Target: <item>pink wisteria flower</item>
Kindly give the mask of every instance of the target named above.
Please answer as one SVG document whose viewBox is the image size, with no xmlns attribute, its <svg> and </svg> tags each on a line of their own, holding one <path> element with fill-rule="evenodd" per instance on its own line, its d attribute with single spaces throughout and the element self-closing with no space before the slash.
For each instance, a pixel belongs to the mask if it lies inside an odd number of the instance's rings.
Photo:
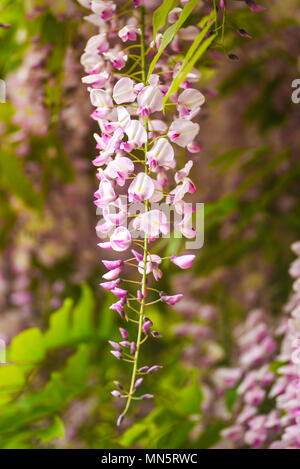
<svg viewBox="0 0 300 469">
<path fill-rule="evenodd" d="M 129 176 L 134 170 L 134 165 L 131 159 L 127 157 L 117 154 L 116 158 L 109 162 L 104 172 L 105 176 L 116 180 L 119 185 L 123 186 L 126 180 Z"/>
<path fill-rule="evenodd" d="M 121 226 L 117 228 L 116 229 L 110 238 L 110 242 L 112 249 L 118 252 L 126 251 L 130 246 L 132 242 L 132 240 L 131 235 L 127 228 Z"/>
<path fill-rule="evenodd" d="M 174 306 L 177 303 L 182 300 L 183 296 L 182 294 L 172 295 L 168 295 L 164 293 L 162 293 L 161 296 L 161 300 L 166 303 L 170 305 L 170 306 Z"/>
<path fill-rule="evenodd" d="M 128 192 L 128 198 L 129 202 L 140 202 L 151 199 L 155 189 L 155 186 L 152 178 L 145 173 L 139 173 L 135 178 L 129 187 Z"/>
<path fill-rule="evenodd" d="M 183 119 L 178 119 L 173 121 L 169 129 L 168 136 L 171 141 L 182 147 L 185 147 L 191 143 L 192 143 L 199 131 L 199 125 L 190 121 Z"/>
<path fill-rule="evenodd" d="M 143 88 L 138 95 L 137 101 L 138 105 L 138 113 L 144 116 L 148 116 L 152 113 L 157 111 L 161 111 L 163 107 L 163 100 L 164 96 L 163 94 L 157 85 L 150 85 Z"/>
<path fill-rule="evenodd" d="M 96 198 L 94 203 L 99 207 L 103 207 L 107 205 L 109 203 L 116 200 L 117 196 L 114 190 L 113 185 L 108 179 L 104 179 L 100 182 L 99 186 L 99 188 L 95 193 L 95 198 Z"/>
<path fill-rule="evenodd" d="M 155 279 L 157 281 L 161 278 L 163 274 L 161 270 L 159 269 L 159 265 L 162 261 L 161 257 L 155 254 L 147 255 L 146 266 L 144 260 L 141 260 L 138 265 L 138 270 L 142 275 L 143 273 L 144 268 L 147 274 L 147 275 L 151 272 L 152 272 Z"/>
<path fill-rule="evenodd" d="M 113 104 L 111 96 L 105 91 L 101 89 L 91 89 L 90 94 L 91 103 L 96 107 L 100 118 L 105 117 L 110 113 L 113 107 Z"/>
<path fill-rule="evenodd" d="M 118 34 L 122 41 L 125 42 L 129 40 L 131 41 L 135 41 L 137 38 L 137 34 L 138 34 L 140 30 L 134 25 L 126 25 L 120 30 Z"/>
<path fill-rule="evenodd" d="M 120 104 L 128 102 L 133 102 L 136 98 L 136 93 L 134 88 L 135 84 L 134 81 L 129 78 L 125 77 L 119 80 L 115 85 L 113 89 L 113 97 L 114 101 L 118 104 Z"/>
<path fill-rule="evenodd" d="M 161 167 L 167 169 L 175 167 L 174 150 L 172 146 L 169 141 L 165 138 L 160 138 L 154 142 L 152 149 L 148 151 L 146 155 L 150 168 L 154 171 Z"/>
<path fill-rule="evenodd" d="M 130 152 L 132 149 L 141 147 L 146 143 L 147 139 L 147 134 L 146 130 L 142 124 L 137 120 L 131 120 L 129 124 L 125 127 L 125 132 L 128 138 L 128 141 L 122 143 L 121 148 L 126 151 Z"/>
<path fill-rule="evenodd" d="M 146 235 L 150 238 L 154 238 L 158 237 L 161 233 L 165 234 L 169 233 L 169 226 L 167 218 L 165 214 L 160 210 L 155 209 L 153 210 L 147 211 L 140 215 L 134 220 L 133 225 L 135 229 L 143 231 L 145 235 Z"/>
<path fill-rule="evenodd" d="M 153 56 L 153 48 L 160 47 L 163 35 L 159 32 L 154 40 L 151 22 L 151 14 L 140 0 L 133 1 L 134 9 L 129 16 L 115 1 L 89 0 L 79 1 L 92 12 L 85 19 L 96 27 L 96 34 L 89 39 L 80 59 L 86 74 L 81 81 L 89 86 L 90 99 L 94 109 L 90 115 L 100 128 L 94 135 L 99 153 L 92 161 L 97 168 L 99 187 L 95 194 L 95 204 L 101 213 L 102 220 L 96 226 L 96 234 L 103 239 L 97 244 L 102 249 L 116 252 L 118 259 L 102 261 L 107 271 L 103 273 L 100 286 L 116 298 L 110 308 L 118 314 L 122 320 L 137 324 L 137 339 L 133 341 L 125 327 L 120 329 L 121 341 L 110 341 L 112 353 L 118 360 L 128 360 L 133 366 L 129 387 L 121 385 L 111 393 L 117 398 L 126 398 L 126 405 L 117 422 L 121 424 L 134 398 L 142 400 L 153 398 L 151 394 L 136 395 L 144 380 L 139 374 L 144 373 L 151 374 L 161 369 L 160 365 L 142 367 L 138 365 L 141 343 L 150 337 L 158 339 L 163 336 L 153 328 L 153 321 L 144 314 L 148 304 L 160 302 L 173 306 L 183 298 L 181 293 L 170 295 L 150 287 L 150 281 L 159 282 L 163 274 L 163 262 L 168 259 L 182 269 L 189 269 L 192 265 L 196 256 L 189 254 L 164 258 L 152 251 L 153 242 L 162 235 L 167 236 L 171 231 L 169 216 L 161 208 L 160 203 L 175 209 L 177 216 L 173 226 L 186 237 L 191 239 L 196 233 L 192 226 L 193 209 L 183 201 L 186 195 L 195 192 L 195 186 L 190 176 L 193 161 L 189 160 L 176 172 L 175 150 L 177 146 L 187 149 L 191 152 L 198 152 L 200 147 L 195 140 L 199 132 L 199 125 L 191 120 L 198 114 L 205 99 L 200 91 L 192 88 L 191 83 L 199 81 L 200 73 L 195 69 L 190 70 L 178 93 L 170 97 L 173 111 L 167 118 L 163 110 L 165 97 L 173 79 L 181 66 L 173 54 L 175 48 L 182 48 L 183 42 L 197 36 L 199 28 L 191 25 L 176 34 L 166 54 L 162 54 L 149 77 L 147 78 L 149 62 Z M 183 8 L 175 8 L 168 13 L 168 21 L 173 25 L 181 14 Z M 136 268 L 136 280 L 125 278 L 128 268 Z M 134 258 L 127 258 L 126 252 L 131 248 Z M 135 214 L 133 208 L 135 203 L 142 205 Z M 125 258 L 119 258 L 122 252 Z"/>
<path fill-rule="evenodd" d="M 195 255 L 183 255 L 181 256 L 171 256 L 171 261 L 178 266 L 183 269 L 187 269 L 191 267 L 195 259 Z"/>
<path fill-rule="evenodd" d="M 180 118 L 189 119 L 189 120 L 196 116 L 200 110 L 201 106 L 205 103 L 205 98 L 203 94 L 199 91 L 195 89 L 185 89 L 180 95 L 177 102 L 179 114 Z"/>
</svg>

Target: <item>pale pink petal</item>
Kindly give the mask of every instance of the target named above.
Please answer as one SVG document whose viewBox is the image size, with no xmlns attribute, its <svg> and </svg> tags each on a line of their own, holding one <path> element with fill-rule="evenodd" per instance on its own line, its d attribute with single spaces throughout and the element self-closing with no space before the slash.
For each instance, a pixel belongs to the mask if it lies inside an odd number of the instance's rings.
<svg viewBox="0 0 300 469">
<path fill-rule="evenodd" d="M 134 90 L 134 81 L 127 77 L 123 77 L 116 83 L 113 89 L 113 97 L 114 101 L 118 104 L 121 104 L 127 102 L 132 102 L 136 99 L 136 94 Z"/>
</svg>

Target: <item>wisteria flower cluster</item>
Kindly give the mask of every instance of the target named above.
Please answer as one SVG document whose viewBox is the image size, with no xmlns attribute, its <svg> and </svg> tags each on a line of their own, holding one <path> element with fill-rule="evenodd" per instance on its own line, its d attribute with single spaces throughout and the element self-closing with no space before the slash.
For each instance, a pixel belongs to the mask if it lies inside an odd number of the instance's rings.
<svg viewBox="0 0 300 469">
<path fill-rule="evenodd" d="M 112 394 L 117 397 L 128 399 L 125 408 L 117 421 L 120 425 L 133 399 L 147 399 L 153 397 L 149 394 L 135 395 L 146 375 L 158 371 L 162 366 L 140 366 L 139 361 L 140 346 L 151 336 L 161 338 L 159 332 L 153 330 L 153 323 L 145 314 L 148 305 L 160 302 L 173 306 L 182 299 L 182 294 L 169 294 L 149 286 L 151 274 L 157 282 L 162 276 L 161 264 L 167 259 L 183 270 L 192 266 L 195 256 L 191 254 L 162 258 L 150 251 L 150 245 L 161 235 L 169 236 L 171 230 L 169 217 L 160 206 L 174 207 L 176 213 L 182 218 L 173 225 L 185 238 L 195 238 L 196 232 L 192 225 L 193 208 L 183 200 L 186 195 L 195 193 L 196 188 L 189 175 L 194 162 L 190 159 L 180 170 L 176 168 L 175 152 L 177 147 L 196 154 L 201 148 L 196 139 L 199 132 L 199 124 L 192 121 L 200 111 L 205 99 L 199 90 L 192 88 L 192 83 L 199 81 L 199 71 L 192 69 L 181 86 L 180 91 L 171 96 L 171 102 L 164 107 L 171 111 L 163 115 L 164 98 L 181 64 L 176 62 L 175 54 L 182 40 L 177 34 L 169 50 L 161 55 L 152 74 L 147 78 L 148 62 L 156 53 L 161 41 L 161 33 L 153 37 L 150 14 L 140 0 L 121 5 L 112 1 L 88 0 L 79 0 L 81 4 L 90 9 L 92 13 L 84 19 L 97 26 L 100 32 L 89 39 L 81 59 L 86 75 L 81 80 L 87 84 L 91 102 L 95 109 L 90 116 L 99 123 L 100 132 L 94 135 L 99 154 L 92 160 L 97 169 L 99 187 L 95 194 L 95 205 L 102 211 L 103 221 L 96 226 L 97 234 L 108 239 L 99 243 L 100 248 L 122 253 L 131 249 L 132 256 L 122 259 L 102 261 L 107 270 L 100 285 L 118 299 L 109 309 L 117 312 L 127 322 L 133 322 L 137 327 L 137 337 L 133 341 L 125 327 L 120 329 L 121 342 L 110 341 L 115 358 L 131 363 L 133 370 L 129 389 L 117 382 Z M 141 280 L 126 280 L 124 271 L 127 266 L 135 267 Z M 168 20 L 171 25 L 177 21 L 182 9 L 176 8 L 169 13 Z M 194 25 L 189 31 L 188 40 L 193 39 L 201 30 Z M 128 284 L 136 287 L 134 294 L 127 288 Z"/>
<path fill-rule="evenodd" d="M 237 342 L 239 349 L 239 355 L 235 368 L 218 368 L 214 374 L 217 391 L 221 395 L 229 389 L 235 387 L 238 397 L 233 425 L 228 427 L 222 431 L 223 437 L 237 448 L 248 446 L 252 448 L 289 449 L 300 449 L 300 324 L 299 320 L 300 304 L 300 242 L 292 244 L 292 251 L 299 257 L 291 264 L 290 274 L 294 280 L 293 287 L 294 292 L 283 311 L 291 316 L 285 316 L 278 328 L 272 333 L 265 320 L 265 316 L 262 310 L 256 310 L 250 313 L 245 323 L 239 326 L 236 331 Z M 275 355 L 276 347 L 276 338 L 281 340 L 280 352 Z"/>
</svg>

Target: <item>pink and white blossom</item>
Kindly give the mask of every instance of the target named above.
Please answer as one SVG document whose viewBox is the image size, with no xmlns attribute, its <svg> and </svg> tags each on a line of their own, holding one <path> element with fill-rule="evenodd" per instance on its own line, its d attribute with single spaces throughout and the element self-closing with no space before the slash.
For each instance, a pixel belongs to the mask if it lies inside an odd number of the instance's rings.
<svg viewBox="0 0 300 469">
<path fill-rule="evenodd" d="M 143 116 L 148 116 L 154 112 L 161 111 L 163 106 L 163 100 L 164 96 L 158 86 L 154 85 L 154 86 L 150 85 L 143 88 L 143 89 L 138 95 L 137 101 L 139 107 L 137 112 Z"/>
<path fill-rule="evenodd" d="M 144 173 L 139 173 L 132 182 L 129 187 L 128 192 L 128 198 L 129 202 L 139 202 L 151 199 L 155 189 L 154 182 L 151 177 Z"/>
<path fill-rule="evenodd" d="M 135 9 L 129 19 L 126 9 L 122 11 L 117 3 L 111 0 L 80 0 L 81 4 L 93 12 L 84 19 L 98 28 L 98 33 L 90 38 L 81 59 L 86 74 L 81 81 L 89 86 L 90 100 L 95 108 L 90 117 L 99 125 L 99 133 L 95 133 L 96 147 L 99 153 L 92 161 L 97 168 L 98 189 L 95 193 L 95 204 L 101 209 L 102 218 L 96 227 L 97 236 L 107 239 L 98 243 L 99 247 L 119 253 L 125 252 L 134 244 L 133 259 L 104 260 L 103 263 L 107 270 L 103 275 L 102 287 L 119 299 L 111 305 L 110 309 L 117 312 L 122 319 L 130 320 L 135 301 L 142 310 L 152 303 L 147 297 L 154 295 L 154 302 L 161 301 L 171 306 L 182 300 L 182 294 L 168 295 L 148 286 L 149 276 L 153 276 L 155 281 L 159 281 L 163 274 L 162 266 L 164 259 L 152 252 L 152 246 L 157 238 L 170 232 L 170 222 L 165 213 L 154 205 L 161 201 L 169 205 L 175 205 L 177 215 L 181 215 L 181 221 L 175 220 L 175 229 L 179 229 L 185 236 L 192 238 L 196 233 L 192 226 L 192 208 L 183 201 L 186 194 L 195 192 L 195 187 L 189 175 L 193 162 L 189 160 L 183 168 L 175 173 L 175 154 L 172 142 L 192 152 L 197 152 L 200 146 L 194 141 L 199 131 L 199 125 L 190 121 L 199 111 L 205 99 L 198 90 L 192 89 L 190 83 L 198 81 L 200 74 L 196 69 L 192 69 L 180 87 L 180 92 L 170 97 L 176 114 L 171 114 L 171 124 L 163 113 L 163 103 L 172 79 L 178 72 L 181 65 L 175 57 L 176 64 L 163 53 L 151 75 L 147 78 L 147 70 L 135 70 L 131 64 L 137 57 L 135 47 L 142 56 L 142 68 L 154 52 L 151 48 L 160 48 L 162 34 L 158 33 L 153 44 L 148 1 L 142 3 L 148 21 L 140 28 L 140 18 Z M 137 342 L 130 340 L 128 331 L 123 330 L 121 342 L 110 341 L 113 355 L 120 360 L 125 359 L 124 348 L 137 362 L 141 336 L 163 337 L 160 333 L 152 329 L 153 321 L 142 315 Z M 178 32 L 170 47 L 169 53 L 176 49 L 183 50 L 183 40 L 192 40 L 199 31 L 198 26 L 189 26 Z M 195 256 L 194 255 L 171 256 L 171 261 L 183 270 L 192 266 Z M 130 293 L 123 285 L 127 278 L 120 279 L 121 273 L 134 266 L 142 281 L 129 281 Z M 181 14 L 182 8 L 173 8 L 168 15 L 168 21 L 174 24 Z M 136 378 L 134 369 L 130 393 L 134 394 L 143 382 L 143 378 Z M 141 203 L 143 208 L 135 216 L 130 210 L 135 202 Z M 157 371 L 162 367 L 156 365 L 144 368 L 149 374 Z M 118 389 L 111 393 L 117 397 L 122 397 L 122 385 L 117 385 Z M 130 229 L 136 230 L 137 235 L 133 235 L 126 226 L 129 220 L 133 220 Z M 142 6 L 141 0 L 133 0 L 133 7 Z M 121 424 L 128 407 L 118 419 L 117 424 Z M 151 398 L 151 394 L 143 394 L 139 399 Z M 128 62 L 129 66 L 124 73 L 118 71 L 123 69 Z M 130 46 L 123 45 L 130 40 Z M 136 68 L 140 68 L 139 60 Z M 266 343 L 265 348 L 271 345 Z"/>
<path fill-rule="evenodd" d="M 101 89 L 91 89 L 90 94 L 91 104 L 98 108 L 100 108 L 101 113 L 101 117 L 105 117 L 112 109 L 113 108 L 113 104 L 110 94 L 105 91 Z"/>
<path fill-rule="evenodd" d="M 104 174 L 108 177 L 112 179 L 116 179 L 118 184 L 122 186 L 128 178 L 130 174 L 134 171 L 134 165 L 131 159 L 127 157 L 117 154 L 114 160 L 111 160 L 104 171 Z"/>
<path fill-rule="evenodd" d="M 95 203 L 95 205 L 99 207 L 103 207 L 109 203 L 114 201 L 117 197 L 112 184 L 108 179 L 104 179 L 100 182 L 98 190 L 94 194 L 96 199 L 94 203 Z"/>
<path fill-rule="evenodd" d="M 178 119 L 173 121 L 170 127 L 168 132 L 168 136 L 171 141 L 182 147 L 186 147 L 188 144 L 192 143 L 199 131 L 199 124 L 183 119 Z"/>
<path fill-rule="evenodd" d="M 195 259 L 195 255 L 184 255 L 180 256 L 171 256 L 171 261 L 182 269 L 187 269 L 191 267 Z"/>
<path fill-rule="evenodd" d="M 131 120 L 127 127 L 126 125 L 125 132 L 128 137 L 128 142 L 124 142 L 122 146 L 122 148 L 126 151 L 130 151 L 135 148 L 140 148 L 147 140 L 147 133 L 143 125 L 137 120 Z"/>
<path fill-rule="evenodd" d="M 158 168 L 163 167 L 167 169 L 172 168 L 175 166 L 174 154 L 174 150 L 172 146 L 166 138 L 158 138 L 155 142 L 152 148 L 148 151 L 146 155 L 148 162 L 150 168 L 154 171 Z"/>
<path fill-rule="evenodd" d="M 110 238 L 110 242 L 112 249 L 118 252 L 121 252 L 127 250 L 130 246 L 132 242 L 131 235 L 127 228 L 126 228 L 122 226 L 116 228 Z"/>
<path fill-rule="evenodd" d="M 136 93 L 134 87 L 135 84 L 134 81 L 127 77 L 123 77 L 116 83 L 113 89 L 113 97 L 114 101 L 118 104 L 121 104 L 127 102 L 132 102 L 134 101 L 136 97 Z"/>
<path fill-rule="evenodd" d="M 161 210 L 156 209 L 147 211 L 140 215 L 134 220 L 133 225 L 135 229 L 143 231 L 145 234 L 151 238 L 153 237 L 157 237 L 161 234 L 159 233 L 166 234 L 169 232 L 169 227 L 167 217 Z"/>
<path fill-rule="evenodd" d="M 137 39 L 137 34 L 139 31 L 139 30 L 136 26 L 132 25 L 126 25 L 119 31 L 118 35 L 121 39 L 124 42 L 129 41 L 127 40 L 134 41 Z"/>
</svg>

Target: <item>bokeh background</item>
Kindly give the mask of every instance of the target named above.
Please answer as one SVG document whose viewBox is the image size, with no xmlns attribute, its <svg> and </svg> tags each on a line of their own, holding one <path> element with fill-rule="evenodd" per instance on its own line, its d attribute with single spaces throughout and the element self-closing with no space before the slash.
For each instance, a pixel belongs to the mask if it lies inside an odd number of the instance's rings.
<svg viewBox="0 0 300 469">
<path fill-rule="evenodd" d="M 97 286 L 103 272 L 94 228 L 97 218 L 92 199 L 97 184 L 90 158 L 95 155 L 93 135 L 96 126 L 89 116 L 91 110 L 86 90 L 81 83 L 82 71 L 79 57 L 92 30 L 82 19 L 85 12 L 75 0 L 0 0 L 0 22 L 11 26 L 0 30 L 0 76 L 7 84 L 7 100 L 0 109 L 0 335 L 7 345 L 8 364 L 0 366 L 0 448 L 205 448 L 222 446 L 220 432 L 233 418 L 236 395 L 234 390 L 228 393 L 224 402 L 211 406 L 217 394 L 213 372 L 219 368 L 235 366 L 239 351 L 234 330 L 244 324 L 252 310 L 260 308 L 270 334 L 278 326 L 291 291 L 291 280 L 288 272 L 293 256 L 289 246 L 300 238 L 300 204 L 299 191 L 300 169 L 299 146 L 300 105 L 291 102 L 292 81 L 300 76 L 300 6 L 297 0 L 262 2 L 267 10 L 256 15 L 240 2 L 232 2 L 225 39 L 225 51 L 216 47 L 207 54 L 199 66 L 202 76 L 199 86 L 207 99 L 200 117 L 202 150 L 193 169 L 193 178 L 197 185 L 197 201 L 205 203 L 205 241 L 191 272 L 183 274 L 169 266 L 160 288 L 167 291 L 184 291 L 185 297 L 176 310 L 154 305 L 150 313 L 156 327 L 164 336 L 162 340 L 145 346 L 145 361 L 164 365 L 163 370 L 147 379 L 144 390 L 155 394 L 154 401 L 136 407 L 121 430 L 115 426 L 119 403 L 111 400 L 112 380 L 129 375 L 126 365 L 117 361 L 108 353 L 107 340 L 115 337 L 120 321 L 108 308 L 110 301 Z M 166 255 L 181 251 L 180 240 L 162 240 L 157 248 Z M 244 28 L 253 39 L 237 33 Z M 231 61 L 229 53 L 238 57 Z"/>
</svg>

